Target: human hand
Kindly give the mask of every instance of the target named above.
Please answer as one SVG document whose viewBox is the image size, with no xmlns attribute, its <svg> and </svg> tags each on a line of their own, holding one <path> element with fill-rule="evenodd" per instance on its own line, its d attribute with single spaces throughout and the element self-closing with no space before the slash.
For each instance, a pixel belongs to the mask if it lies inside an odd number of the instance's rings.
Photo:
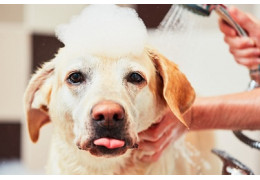
<svg viewBox="0 0 260 180">
<path fill-rule="evenodd" d="M 178 139 L 183 133 L 187 131 L 187 128 L 175 117 L 173 113 L 169 110 L 159 121 L 158 123 L 154 124 L 149 128 L 146 130 L 139 133 L 140 142 L 138 148 L 138 149 L 149 152 L 153 152 L 153 154 L 151 155 L 144 155 L 140 160 L 144 162 L 153 162 L 157 161 L 160 157 L 165 148 L 172 142 Z"/>
<path fill-rule="evenodd" d="M 220 29 L 224 34 L 224 38 L 225 42 L 229 45 L 230 51 L 233 55 L 237 63 L 247 66 L 249 68 L 251 68 L 260 64 L 260 21 L 256 19 L 256 18 L 249 14 L 247 14 L 234 7 L 229 7 L 228 10 L 233 19 L 245 30 L 247 31 L 249 37 L 239 37 L 234 29 L 226 23 L 221 18 L 219 21 L 219 25 Z"/>
</svg>

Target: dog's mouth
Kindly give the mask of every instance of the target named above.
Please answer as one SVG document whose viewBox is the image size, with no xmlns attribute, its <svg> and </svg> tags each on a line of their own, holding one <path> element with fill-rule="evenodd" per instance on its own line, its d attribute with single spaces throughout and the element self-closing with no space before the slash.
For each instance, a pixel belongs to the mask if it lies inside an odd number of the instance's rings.
<svg viewBox="0 0 260 180">
<path fill-rule="evenodd" d="M 135 143 L 137 138 L 130 136 L 129 130 L 127 116 L 124 109 L 122 110 L 122 106 L 118 106 L 118 104 L 114 104 L 110 102 L 105 102 L 107 103 L 95 105 L 91 113 L 94 119 L 91 120 L 92 124 L 91 125 L 90 134 L 87 139 L 83 138 L 78 140 L 78 147 L 83 150 L 89 151 L 92 155 L 106 157 L 111 157 L 121 155 L 125 153 L 129 149 L 137 148 L 139 146 Z M 115 106 L 115 109 L 111 108 Z M 123 112 L 123 115 L 119 114 Z M 123 118 L 118 118 L 122 116 Z M 106 105 L 109 104 L 109 107 Z"/>
<path fill-rule="evenodd" d="M 99 146 L 103 146 L 107 148 L 108 149 L 114 149 L 123 147 L 125 145 L 125 141 L 117 139 L 111 138 L 100 138 L 93 141 L 94 145 Z"/>
<path fill-rule="evenodd" d="M 121 139 L 113 137 L 98 137 L 100 138 L 95 138 L 87 142 L 86 146 L 81 150 L 86 150 L 90 152 L 91 154 L 95 156 L 110 157 L 118 156 L 123 154 L 129 149 L 131 149 L 138 148 L 138 144 L 134 143 L 132 139 L 133 138 L 128 137 Z"/>
</svg>

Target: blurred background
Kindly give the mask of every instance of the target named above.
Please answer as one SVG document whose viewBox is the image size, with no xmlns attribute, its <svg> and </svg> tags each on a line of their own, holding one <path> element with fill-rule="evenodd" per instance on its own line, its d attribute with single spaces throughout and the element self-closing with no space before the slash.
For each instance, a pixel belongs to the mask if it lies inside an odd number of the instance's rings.
<svg viewBox="0 0 260 180">
<path fill-rule="evenodd" d="M 0 83 L 1 81 L 0 95 L 0 174 L 44 174 L 44 169 L 47 159 L 52 127 L 51 123 L 45 126 L 41 129 L 41 134 L 37 144 L 33 144 L 30 140 L 26 127 L 26 122 L 24 118 L 22 98 L 26 87 L 31 75 L 41 63 L 52 58 L 59 48 L 64 45 L 55 38 L 55 27 L 59 24 L 68 22 L 73 15 L 77 15 L 86 5 L 31 5 L 0 5 Z M 120 5 L 130 7 L 135 9 L 148 28 L 151 35 L 151 43 L 169 58 L 178 64 L 191 82 L 199 96 L 212 96 L 237 92 L 245 91 L 247 87 L 249 80 L 248 70 L 244 67 L 237 65 L 232 57 L 229 53 L 228 46 L 224 43 L 223 36 L 218 28 L 217 21 L 218 17 L 214 14 L 208 18 L 199 17 L 195 15 L 183 22 L 185 24 L 192 24 L 185 33 L 178 32 L 178 37 L 170 38 L 161 38 L 160 32 L 156 29 L 172 5 L 154 5 Z M 230 131 L 217 130 L 215 140 L 215 147 L 226 151 L 252 169 L 256 174 L 260 174 L 260 152 L 250 148 L 238 141 Z M 260 5 L 244 5 L 235 6 L 260 18 Z M 260 139 L 260 132 L 255 132 L 251 133 L 247 133 L 252 137 Z"/>
</svg>

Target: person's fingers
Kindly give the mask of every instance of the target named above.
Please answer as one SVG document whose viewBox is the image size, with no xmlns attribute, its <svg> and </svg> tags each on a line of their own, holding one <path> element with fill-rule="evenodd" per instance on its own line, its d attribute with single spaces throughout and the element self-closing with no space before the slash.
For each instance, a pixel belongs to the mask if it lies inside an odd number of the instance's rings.
<svg viewBox="0 0 260 180">
<path fill-rule="evenodd" d="M 227 36 L 233 37 L 237 36 L 236 30 L 234 29 L 229 25 L 222 19 L 219 19 L 218 23 L 219 21 L 219 27 L 222 32 Z"/>
<path fill-rule="evenodd" d="M 260 64 L 260 58 L 258 57 L 254 57 L 252 58 L 235 58 L 236 61 L 240 64 L 248 67 L 249 68 L 250 68 L 259 64 Z"/>
<path fill-rule="evenodd" d="M 172 133 L 172 137 L 171 135 L 168 141 L 165 141 L 164 145 L 160 146 L 162 147 L 156 151 L 154 151 L 154 154 L 150 155 L 144 155 L 141 159 L 141 161 L 146 162 L 155 162 L 160 158 L 163 151 L 173 142 L 177 139 L 186 131 L 188 130 L 185 128 L 186 127 L 182 125 L 180 126 L 179 127 L 174 129 Z"/>
<path fill-rule="evenodd" d="M 148 151 L 152 151 L 156 152 L 161 150 L 162 146 L 163 148 L 165 143 L 166 144 L 170 141 L 172 142 L 179 138 L 187 129 L 185 126 L 180 123 L 175 126 L 175 127 L 170 129 L 166 132 L 164 134 L 159 140 L 155 142 L 149 141 L 141 141 L 139 144 L 139 149 L 142 150 Z"/>
<path fill-rule="evenodd" d="M 145 155 L 140 159 L 142 162 L 146 162 L 149 163 L 158 161 L 158 160 L 161 156 L 161 155 L 165 148 L 169 147 L 167 146 L 172 142 L 170 141 L 164 145 L 160 151 L 156 152 L 152 155 Z"/>
<path fill-rule="evenodd" d="M 153 152 L 152 156 L 149 152 L 149 155 L 145 155 L 141 157 L 141 161 L 146 162 L 152 162 L 157 161 L 160 157 L 165 148 L 167 148 L 170 143 L 176 141 L 180 136 L 184 134 L 187 129 L 184 125 L 179 122 L 174 128 L 170 130 L 161 137 L 157 142 L 153 142 L 145 141 L 140 143 L 139 146 L 139 150 L 143 151 L 152 152 Z"/>
<path fill-rule="evenodd" d="M 228 11 L 233 19 L 243 28 L 247 31 L 249 31 L 254 30 L 255 26 L 255 22 L 254 21 L 251 17 L 251 16 L 246 13 L 245 13 L 237 8 L 233 6 L 232 6 L 228 8 Z"/>
<path fill-rule="evenodd" d="M 224 40 L 230 47 L 230 49 L 240 49 L 254 47 L 255 45 L 255 43 L 251 38 L 247 37 L 236 37 L 226 36 L 225 35 Z"/>
<path fill-rule="evenodd" d="M 140 142 L 138 147 L 140 150 L 149 151 L 158 151 L 163 147 L 166 142 L 167 144 L 170 139 L 171 141 L 172 135 L 172 130 L 168 130 L 168 131 L 164 133 L 162 137 L 155 142 L 151 141 L 142 141 Z"/>
<path fill-rule="evenodd" d="M 243 49 L 230 49 L 230 52 L 237 58 L 245 58 L 252 57 L 252 58 L 254 57 L 258 58 L 260 55 L 260 49 L 258 48 L 247 48 Z"/>
<path fill-rule="evenodd" d="M 153 141 L 153 142 L 158 140 L 163 134 L 165 132 L 172 128 L 176 125 L 177 121 L 177 120 L 174 119 L 174 117 L 165 116 L 159 123 L 153 125 L 149 128 L 147 130 L 143 131 L 138 135 L 140 139 L 140 140 L 144 141 L 145 140 L 149 141 Z"/>
</svg>

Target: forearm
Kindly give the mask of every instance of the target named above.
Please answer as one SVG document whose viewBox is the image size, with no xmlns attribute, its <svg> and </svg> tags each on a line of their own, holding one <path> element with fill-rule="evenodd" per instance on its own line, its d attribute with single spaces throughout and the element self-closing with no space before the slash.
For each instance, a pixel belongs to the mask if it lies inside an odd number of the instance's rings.
<svg viewBox="0 0 260 180">
<path fill-rule="evenodd" d="M 260 89 L 255 89 L 253 91 L 221 96 L 213 97 L 197 98 L 189 113 L 191 118 L 190 127 L 191 130 L 216 129 L 230 129 L 234 130 L 243 129 L 260 129 Z"/>
</svg>

